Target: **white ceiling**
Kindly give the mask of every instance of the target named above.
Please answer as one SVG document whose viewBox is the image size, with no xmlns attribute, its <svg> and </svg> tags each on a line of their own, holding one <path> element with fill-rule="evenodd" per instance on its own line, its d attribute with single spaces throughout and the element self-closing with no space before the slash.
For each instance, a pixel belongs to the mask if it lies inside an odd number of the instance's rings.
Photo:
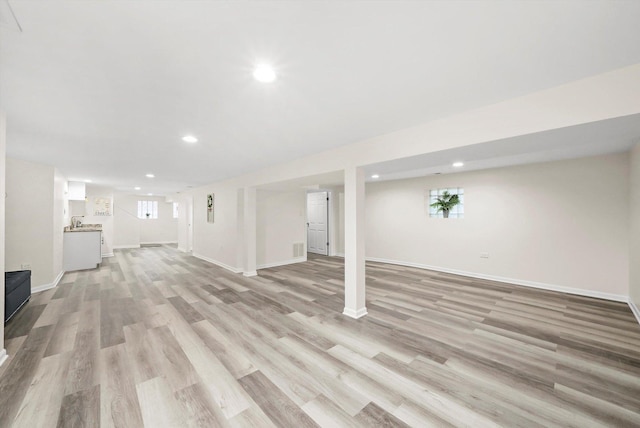
<svg viewBox="0 0 640 428">
<path fill-rule="evenodd" d="M 23 30 L 19 31 L 5 4 L 0 7 L 0 106 L 8 113 L 8 156 L 57 166 L 69 179 L 85 179 L 131 192 L 137 184 L 143 192 L 168 193 L 207 183 L 474 108 L 640 62 L 640 2 L 603 1 L 509 2 L 486 1 L 364 2 L 62 1 L 9 1 Z M 268 86 L 252 80 L 252 66 L 262 61 L 274 64 L 280 78 Z M 200 143 L 188 146 L 179 139 L 188 132 L 200 137 Z M 155 180 L 143 177 L 149 171 L 156 174 Z"/>
</svg>

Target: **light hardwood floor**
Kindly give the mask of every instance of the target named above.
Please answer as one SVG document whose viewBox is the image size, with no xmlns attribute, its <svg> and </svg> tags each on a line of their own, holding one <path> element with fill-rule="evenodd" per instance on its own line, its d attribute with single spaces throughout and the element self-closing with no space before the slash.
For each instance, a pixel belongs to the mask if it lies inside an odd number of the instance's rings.
<svg viewBox="0 0 640 428">
<path fill-rule="evenodd" d="M 374 263 L 367 263 L 367 316 L 357 321 L 343 316 L 343 262 L 339 258 L 312 257 L 309 262 L 259 271 L 260 277 L 244 278 L 168 247 L 121 250 L 95 270 L 66 274 L 57 288 L 34 295 L 30 303 L 6 326 L 6 345 L 10 358 L 0 369 L 0 427 L 287 427 L 470 426 L 545 427 L 640 426 L 640 327 L 625 304 L 538 290 L 410 268 Z"/>
</svg>

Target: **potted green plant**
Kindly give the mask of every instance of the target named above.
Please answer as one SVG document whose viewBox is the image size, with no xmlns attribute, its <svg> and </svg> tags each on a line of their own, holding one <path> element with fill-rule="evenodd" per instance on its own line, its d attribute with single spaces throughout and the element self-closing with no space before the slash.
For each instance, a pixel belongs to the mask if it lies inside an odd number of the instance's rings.
<svg viewBox="0 0 640 428">
<path fill-rule="evenodd" d="M 443 218 L 448 218 L 450 210 L 460 203 L 459 196 L 456 194 L 451 194 L 447 191 L 444 191 L 440 197 L 437 197 L 436 201 L 430 205 L 432 208 L 436 208 L 438 212 L 443 211 Z"/>
</svg>

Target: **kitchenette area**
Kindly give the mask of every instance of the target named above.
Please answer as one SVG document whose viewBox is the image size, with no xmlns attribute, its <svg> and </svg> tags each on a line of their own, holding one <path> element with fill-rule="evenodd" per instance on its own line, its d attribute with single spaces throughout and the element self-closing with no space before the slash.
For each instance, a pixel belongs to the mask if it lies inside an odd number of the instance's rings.
<svg viewBox="0 0 640 428">
<path fill-rule="evenodd" d="M 111 208 L 112 200 L 110 196 L 104 196 L 90 195 L 85 183 L 75 182 L 69 182 L 68 193 L 70 221 L 68 225 L 64 227 L 63 246 L 63 268 L 65 272 L 98 268 L 104 257 L 111 255 L 105 243 L 105 227 L 111 226 Z"/>
<path fill-rule="evenodd" d="M 64 227 L 63 256 L 63 267 L 66 272 L 78 270 L 91 269 L 97 268 L 102 261 L 102 247 L 104 239 L 102 235 L 102 224 L 82 224 L 77 221 L 72 219 L 72 225 Z"/>
</svg>

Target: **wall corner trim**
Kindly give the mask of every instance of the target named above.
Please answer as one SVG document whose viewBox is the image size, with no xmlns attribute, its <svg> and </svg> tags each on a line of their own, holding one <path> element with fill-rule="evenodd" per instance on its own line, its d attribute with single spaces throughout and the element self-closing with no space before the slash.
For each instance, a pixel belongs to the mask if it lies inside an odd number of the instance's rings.
<svg viewBox="0 0 640 428">
<path fill-rule="evenodd" d="M 305 262 L 307 261 L 307 256 L 302 256 L 304 257 L 299 257 L 279 262 L 261 264 L 257 266 L 257 269 L 263 269 L 281 266 L 298 263 Z"/>
<path fill-rule="evenodd" d="M 476 273 L 415 263 L 393 260 L 379 258 L 367 257 L 366 260 L 372 262 L 377 262 L 418 268 L 453 274 L 463 276 L 516 285 L 582 296 L 586 297 L 590 297 L 619 302 L 628 303 L 629 299 L 628 296 L 581 289 L 531 281 Z"/>
<path fill-rule="evenodd" d="M 205 256 L 198 254 L 194 252 L 192 255 L 193 256 L 200 259 L 216 265 L 223 268 L 228 270 L 234 273 L 241 273 L 244 271 L 241 269 L 239 269 L 226 264 L 215 260 Z"/>
<path fill-rule="evenodd" d="M 55 280 L 51 283 L 45 284 L 31 288 L 31 293 L 37 293 L 51 289 L 57 287 L 58 284 L 62 278 L 65 273 L 63 269 L 58 275 Z"/>
<path fill-rule="evenodd" d="M 8 356 L 7 352 L 6 354 L 6 349 L 1 349 L 0 352 L 0 366 L 7 360 Z"/>
<path fill-rule="evenodd" d="M 350 317 L 356 319 L 360 318 L 368 314 L 366 307 L 361 308 L 357 310 L 345 307 L 343 313 L 343 315 L 349 316 Z"/>
<path fill-rule="evenodd" d="M 630 308 L 638 323 L 640 324 L 640 310 L 633 301 L 632 302 L 630 298 L 628 302 L 627 302 Z"/>
</svg>

